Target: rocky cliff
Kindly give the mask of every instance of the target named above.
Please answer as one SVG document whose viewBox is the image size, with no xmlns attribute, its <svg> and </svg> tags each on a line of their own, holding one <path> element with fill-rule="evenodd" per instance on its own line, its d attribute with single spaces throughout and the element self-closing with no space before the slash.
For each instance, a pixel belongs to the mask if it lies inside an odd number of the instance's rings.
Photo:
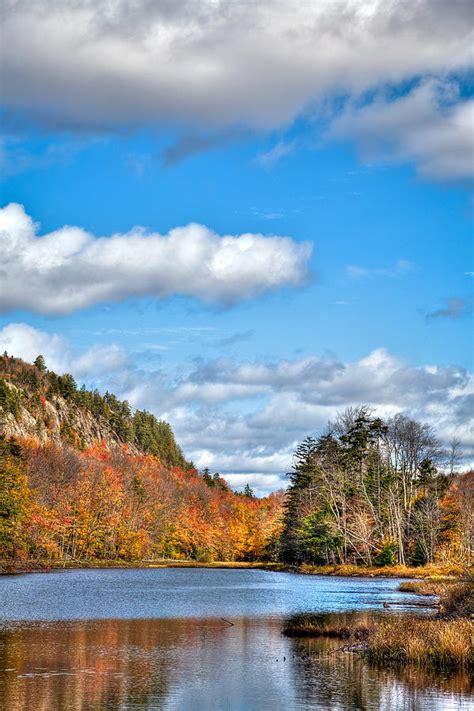
<svg viewBox="0 0 474 711">
<path fill-rule="evenodd" d="M 138 410 L 133 413 L 127 401 L 121 401 L 112 394 L 86 390 L 85 386 L 78 389 L 73 377 L 69 374 L 58 375 L 48 369 L 40 355 L 33 365 L 4 353 L 0 358 L 0 434 L 7 438 L 33 439 L 42 444 L 49 442 L 61 445 L 66 443 L 84 451 L 100 444 L 108 449 L 123 448 L 132 454 L 145 453 L 153 454 L 167 464 L 186 468 L 190 466 L 176 442 L 170 426 L 150 413 Z"/>
<path fill-rule="evenodd" d="M 11 390 L 8 399 L 18 402 L 17 407 L 10 411 L 0 404 L 0 434 L 7 437 L 34 439 L 43 445 L 49 441 L 59 445 L 66 442 L 82 449 L 88 449 L 102 442 L 108 449 L 121 447 L 125 444 L 137 454 L 137 448 L 132 444 L 123 442 L 108 424 L 102 416 L 95 416 L 88 410 L 68 401 L 60 395 L 53 395 L 48 399 L 44 396 L 40 396 L 39 403 L 35 402 L 30 396 L 28 392 L 5 380 L 3 386 Z"/>
</svg>

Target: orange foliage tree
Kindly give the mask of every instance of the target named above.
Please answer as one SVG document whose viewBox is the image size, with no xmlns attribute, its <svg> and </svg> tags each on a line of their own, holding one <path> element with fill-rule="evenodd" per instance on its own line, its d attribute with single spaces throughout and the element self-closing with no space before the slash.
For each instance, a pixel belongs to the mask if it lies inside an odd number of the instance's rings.
<svg viewBox="0 0 474 711">
<path fill-rule="evenodd" d="M 195 470 L 184 471 L 178 467 L 165 466 L 153 455 L 132 456 L 125 451 L 109 451 L 101 444 L 85 452 L 49 444 L 42 446 L 30 441 L 21 444 L 25 466 L 25 481 L 31 502 L 31 512 L 26 529 L 29 554 L 37 558 L 86 560 L 95 558 L 132 560 L 166 558 L 205 560 L 257 560 L 269 557 L 281 530 L 282 494 L 275 494 L 262 499 L 235 494 L 220 477 L 212 479 L 212 485 Z"/>
</svg>

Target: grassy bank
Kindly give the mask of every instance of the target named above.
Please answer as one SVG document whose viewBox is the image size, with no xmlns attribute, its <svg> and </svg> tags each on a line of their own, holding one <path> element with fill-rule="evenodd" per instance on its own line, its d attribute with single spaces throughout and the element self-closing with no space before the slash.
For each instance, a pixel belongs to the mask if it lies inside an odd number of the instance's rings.
<svg viewBox="0 0 474 711">
<path fill-rule="evenodd" d="M 354 641 L 358 640 L 367 639 L 370 633 L 374 631 L 374 627 L 364 622 L 359 621 L 348 622 L 346 616 L 341 616 L 341 621 L 328 622 L 321 620 L 320 616 L 309 614 L 311 613 L 302 613 L 291 618 L 285 625 L 283 629 L 283 634 L 290 637 L 331 637 Z"/>
<path fill-rule="evenodd" d="M 458 618 L 462 617 L 474 619 L 474 575 L 468 575 L 462 580 L 455 581 L 447 579 L 432 578 L 423 580 L 407 581 L 402 582 L 399 587 L 399 591 L 413 593 L 422 596 L 435 596 L 438 598 L 440 607 L 439 616 L 446 619 L 451 618 Z"/>
<path fill-rule="evenodd" d="M 14 564 L 0 561 L 0 574 L 24 573 L 33 572 L 48 572 L 53 570 L 74 569 L 142 569 L 175 568 L 214 568 L 241 569 L 264 568 L 266 564 L 254 562 L 227 561 L 207 562 L 191 560 L 174 560 L 166 559 L 149 561 L 145 560 L 133 560 L 129 561 L 100 559 L 76 560 L 56 560 L 24 560 Z"/>
<path fill-rule="evenodd" d="M 305 564 L 292 568 L 283 566 L 279 569 L 290 569 L 303 574 L 323 575 L 346 576 L 414 578 L 456 578 L 465 574 L 465 568 L 455 563 L 445 563 L 441 564 L 430 564 L 425 566 L 413 567 L 403 565 L 387 566 L 362 566 L 351 564 L 343 564 L 327 566 L 317 566 Z"/>
<path fill-rule="evenodd" d="M 105 559 L 84 559 L 68 560 L 53 559 L 49 560 L 39 559 L 12 562 L 0 561 L 0 573 L 25 572 L 38 572 L 56 569 L 109 568 L 162 568 L 167 567 L 249 569 L 262 569 L 280 572 L 291 572 L 310 575 L 341 576 L 356 577 L 379 577 L 412 578 L 436 580 L 455 579 L 465 574 L 465 569 L 460 565 L 451 563 L 441 564 L 433 564 L 421 567 L 398 566 L 369 567 L 350 564 L 344 564 L 325 566 L 317 566 L 305 564 L 296 566 L 277 562 L 255 561 L 206 561 L 175 559 L 137 560 Z M 411 580 L 403 585 L 412 585 Z M 406 591 L 414 591 L 407 587 Z"/>
<path fill-rule="evenodd" d="M 295 616 L 286 623 L 283 633 L 292 637 L 336 637 L 346 640 L 346 644 L 339 649 L 346 651 L 361 652 L 371 663 L 400 665 L 411 664 L 424 668 L 439 669 L 474 669 L 474 586 L 472 577 L 459 582 L 426 580 L 402 582 L 399 590 L 422 595 L 436 595 L 440 604 L 440 611 L 435 616 L 425 617 L 405 616 L 401 618 L 376 619 L 373 623 L 355 620 L 351 622 L 341 617 L 341 623 L 333 619 L 329 624 L 322 621 L 320 616 L 307 614 Z"/>
<path fill-rule="evenodd" d="M 409 618 L 403 620 L 403 625 L 397 620 L 378 624 L 373 633 L 368 636 L 366 654 L 370 661 L 382 664 L 388 663 L 401 664 L 409 663 L 421 666 L 440 668 L 474 668 L 474 648 L 473 644 L 474 626 L 471 620 L 463 618 L 452 620 L 437 619 L 431 620 Z"/>
<path fill-rule="evenodd" d="M 411 664 L 426 668 L 467 669 L 474 668 L 474 625 L 470 619 L 462 618 L 450 620 L 417 618 L 412 616 L 376 622 L 372 627 L 361 623 L 321 625 L 311 619 L 309 615 L 287 623 L 283 633 L 292 637 L 336 637 L 347 641 L 340 651 L 361 652 L 371 663 L 400 665 Z"/>
</svg>

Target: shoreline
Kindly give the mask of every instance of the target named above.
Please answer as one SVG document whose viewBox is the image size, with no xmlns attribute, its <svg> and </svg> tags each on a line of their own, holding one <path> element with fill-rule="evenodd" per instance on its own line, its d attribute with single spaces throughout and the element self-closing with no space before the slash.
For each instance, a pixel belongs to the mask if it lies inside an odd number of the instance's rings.
<svg viewBox="0 0 474 711">
<path fill-rule="evenodd" d="M 417 567 L 403 566 L 366 567 L 349 564 L 342 564 L 326 566 L 318 566 L 305 564 L 297 565 L 259 561 L 203 561 L 166 559 L 129 561 L 117 560 L 94 559 L 90 560 L 25 560 L 14 565 L 0 560 L 0 575 L 35 573 L 44 573 L 62 570 L 81 569 L 145 569 L 178 568 L 235 569 L 256 569 L 280 572 L 338 577 L 388 578 L 433 579 L 457 579 L 466 574 L 466 568 L 456 564 L 430 565 Z"/>
<path fill-rule="evenodd" d="M 69 570 L 127 570 L 169 568 L 193 568 L 246 570 L 255 569 L 332 577 L 346 577 L 336 587 L 348 585 L 347 578 L 356 577 L 361 581 L 367 578 L 393 579 L 398 591 L 414 595 L 417 600 L 409 599 L 405 602 L 381 601 L 384 609 L 398 604 L 413 608 L 426 608 L 426 615 L 415 614 L 406 609 L 395 616 L 364 618 L 349 618 L 343 614 L 324 615 L 319 612 L 295 613 L 288 618 L 282 631 L 286 637 L 340 638 L 343 643 L 332 652 L 360 654 L 371 665 L 411 667 L 448 672 L 473 669 L 474 663 L 472 637 L 474 630 L 474 589 L 472 575 L 459 566 L 433 565 L 416 568 L 397 566 L 389 568 L 366 568 L 354 566 L 289 566 L 279 563 L 240 561 L 215 561 L 211 562 L 161 559 L 150 561 L 111 561 L 107 560 L 63 561 L 60 568 L 57 561 L 23 561 L 23 569 L 4 571 L 12 574 L 49 572 Z"/>
<path fill-rule="evenodd" d="M 334 617 L 332 621 L 325 621 L 322 615 L 317 613 L 304 613 L 296 614 L 286 622 L 283 632 L 286 636 L 315 638 L 319 637 L 338 638 L 345 641 L 336 651 L 362 654 L 370 664 L 406 666 L 438 670 L 471 670 L 474 666 L 474 649 L 473 645 L 474 623 L 474 588 L 472 576 L 462 580 L 447 580 L 436 582 L 427 579 L 400 583 L 398 591 L 416 594 L 420 599 L 429 595 L 433 602 L 413 603 L 418 606 L 437 609 L 437 613 L 424 616 L 403 615 L 402 620 L 390 618 L 357 621 Z"/>
</svg>

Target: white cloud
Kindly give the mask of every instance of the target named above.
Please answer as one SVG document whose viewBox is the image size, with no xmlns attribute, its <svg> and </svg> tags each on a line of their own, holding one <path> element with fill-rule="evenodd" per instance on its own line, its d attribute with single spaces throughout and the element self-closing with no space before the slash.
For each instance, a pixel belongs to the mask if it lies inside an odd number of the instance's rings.
<svg viewBox="0 0 474 711">
<path fill-rule="evenodd" d="M 345 96 L 355 103 L 335 122 L 327 137 L 357 139 L 365 158 L 416 162 L 422 175 L 436 179 L 457 179 L 472 175 L 472 102 L 454 95 L 454 84 L 445 77 L 459 77 L 473 68 L 474 50 L 471 0 L 432 1 L 380 0 L 321 0 L 311 3 L 298 0 L 261 0 L 257 3 L 222 0 L 155 2 L 151 0 L 76 0 L 72 3 L 11 0 L 2 7 L 2 41 L 1 47 L 3 122 L 11 143 L 15 135 L 37 126 L 56 132 L 76 132 L 82 136 L 149 127 L 173 128 L 178 134 L 176 144 L 163 152 L 163 162 L 168 165 L 256 132 L 285 129 L 300 117 L 328 118 L 328 108 Z M 66 158 L 54 148 L 34 157 L 20 147 L 10 146 L 4 157 L 10 171 L 26 170 Z M 361 98 L 386 86 L 403 86 L 423 78 L 423 84 L 404 98 L 377 99 L 366 108 L 356 108 Z M 257 160 L 268 168 L 295 147 L 283 140 Z M 128 162 L 139 175 L 143 170 L 143 159 Z M 439 101 L 439 88 L 447 102 Z"/>
<path fill-rule="evenodd" d="M 407 94 L 395 99 L 379 96 L 366 106 L 349 105 L 333 123 L 327 135 L 327 139 L 342 138 L 355 139 L 364 161 L 415 162 L 421 175 L 435 179 L 456 180 L 469 178 L 474 175 L 474 100 L 459 100 L 457 85 L 453 83 L 431 79 L 423 82 Z"/>
<path fill-rule="evenodd" d="M 2 253 L 1 275 L 0 310 L 26 309 L 47 314 L 65 314 L 105 301 L 122 301 L 128 297 L 149 295 L 162 299 L 176 294 L 198 298 L 202 301 L 227 304 L 281 287 L 299 285 L 304 281 L 311 250 L 310 243 L 298 243 L 286 237 L 245 234 L 234 236 L 220 236 L 203 225 L 193 224 L 173 229 L 168 234 L 148 233 L 138 226 L 127 233 L 98 238 L 79 227 L 67 226 L 43 236 L 38 236 L 37 227 L 21 205 L 13 203 L 0 210 L 0 249 Z"/>
<path fill-rule="evenodd" d="M 67 355 L 68 346 L 66 342 L 61 336 L 38 330 L 26 324 L 20 323 L 6 325 L 0 332 L 0 352 L 6 352 L 10 355 L 14 355 L 22 358 L 28 362 L 32 362 L 39 354 L 43 355 L 50 368 L 61 373 L 65 371 L 69 362 Z"/>
<path fill-rule="evenodd" d="M 304 3 L 297 0 L 265 0 L 255 3 L 216 0 L 165 2 L 114 0 L 110 2 L 87 0 L 64 3 L 41 0 L 31 3 L 12 0 L 4 5 L 2 14 L 3 36 L 1 63 L 3 68 L 2 98 L 8 110 L 26 110 L 39 121 L 55 127 L 104 129 L 174 121 L 220 127 L 238 124 L 258 128 L 275 128 L 292 120 L 311 103 L 337 88 L 341 92 L 360 92 L 383 81 L 399 82 L 413 76 L 464 69 L 472 62 L 472 5 L 470 0 L 454 0 L 450 2 L 382 0 Z"/>
<path fill-rule="evenodd" d="M 296 142 L 294 141 L 291 142 L 279 141 L 276 145 L 269 150 L 260 154 L 256 157 L 255 162 L 262 167 L 268 170 L 272 168 L 283 158 L 288 156 L 295 150 Z"/>
<path fill-rule="evenodd" d="M 151 408 L 159 401 L 186 451 L 198 463 L 228 474 L 255 474 L 281 477 L 290 468 L 295 444 L 307 435 L 323 431 L 327 422 L 348 406 L 364 404 L 374 407 L 381 416 L 388 417 L 400 412 L 430 423 L 446 443 L 454 435 L 462 441 L 466 456 L 474 459 L 474 433 L 472 417 L 473 377 L 465 369 L 454 366 L 411 366 L 384 349 L 376 349 L 365 357 L 351 362 L 312 357 L 290 361 L 239 363 L 223 359 L 200 366 L 183 379 L 175 380 L 170 387 L 170 378 L 154 386 L 155 376 L 145 383 L 139 376 L 139 390 L 126 391 L 132 403 Z M 245 401 L 249 396 L 256 397 L 248 408 Z"/>
<path fill-rule="evenodd" d="M 130 366 L 129 358 L 125 351 L 119 346 L 114 343 L 109 345 L 95 345 L 73 360 L 70 367 L 80 376 L 90 377 L 103 375 Z"/>
<path fill-rule="evenodd" d="M 48 368 L 59 373 L 72 372 L 76 377 L 88 379 L 98 376 L 112 373 L 130 365 L 128 356 L 124 350 L 115 344 L 94 346 L 75 357 L 68 342 L 61 336 L 41 331 L 23 323 L 14 323 L 6 326 L 0 330 L 0 353 L 7 352 L 23 359 L 28 362 L 34 361 L 39 354 L 43 354 Z"/>
<path fill-rule="evenodd" d="M 72 352 L 68 343 L 56 335 L 37 330 L 25 324 L 11 324 L 0 331 L 0 349 L 31 361 L 41 352 L 50 368 L 72 372 L 80 382 L 91 381 L 127 400 L 135 407 L 145 408 L 170 421 L 185 452 L 200 467 L 206 466 L 225 475 L 237 486 L 248 481 L 259 492 L 284 485 L 284 475 L 290 468 L 295 444 L 306 436 L 321 433 L 329 420 L 346 407 L 367 404 L 383 417 L 390 417 L 399 412 L 431 424 L 446 444 L 454 436 L 461 440 L 467 461 L 474 462 L 474 378 L 464 367 L 429 365 L 414 367 L 384 349 L 378 349 L 355 361 L 312 357 L 272 362 L 240 362 L 224 359 L 201 364 L 184 376 L 171 369 L 150 372 L 139 370 L 115 344 L 93 346 L 83 353 Z"/>
<path fill-rule="evenodd" d="M 271 397 L 267 406 L 252 421 L 259 422 L 267 409 L 271 407 L 270 420 L 288 420 L 281 396 L 292 395 L 287 401 L 301 407 L 303 414 L 306 407 L 332 409 L 363 403 L 382 407 L 388 405 L 400 408 L 417 408 L 439 400 L 440 396 L 446 397 L 456 387 L 462 395 L 469 382 L 469 374 L 465 369 L 454 366 L 411 367 L 384 349 L 376 349 L 367 356 L 356 361 L 346 363 L 340 360 L 312 357 L 291 361 L 283 360 L 273 363 L 252 362 L 244 363 L 222 360 L 211 362 L 194 370 L 185 380 L 177 383 L 173 390 L 170 403 L 175 406 L 197 401 L 209 405 L 258 395 Z M 275 403 L 279 409 L 280 414 L 272 409 Z M 280 401 L 274 400 L 278 394 Z"/>
</svg>

